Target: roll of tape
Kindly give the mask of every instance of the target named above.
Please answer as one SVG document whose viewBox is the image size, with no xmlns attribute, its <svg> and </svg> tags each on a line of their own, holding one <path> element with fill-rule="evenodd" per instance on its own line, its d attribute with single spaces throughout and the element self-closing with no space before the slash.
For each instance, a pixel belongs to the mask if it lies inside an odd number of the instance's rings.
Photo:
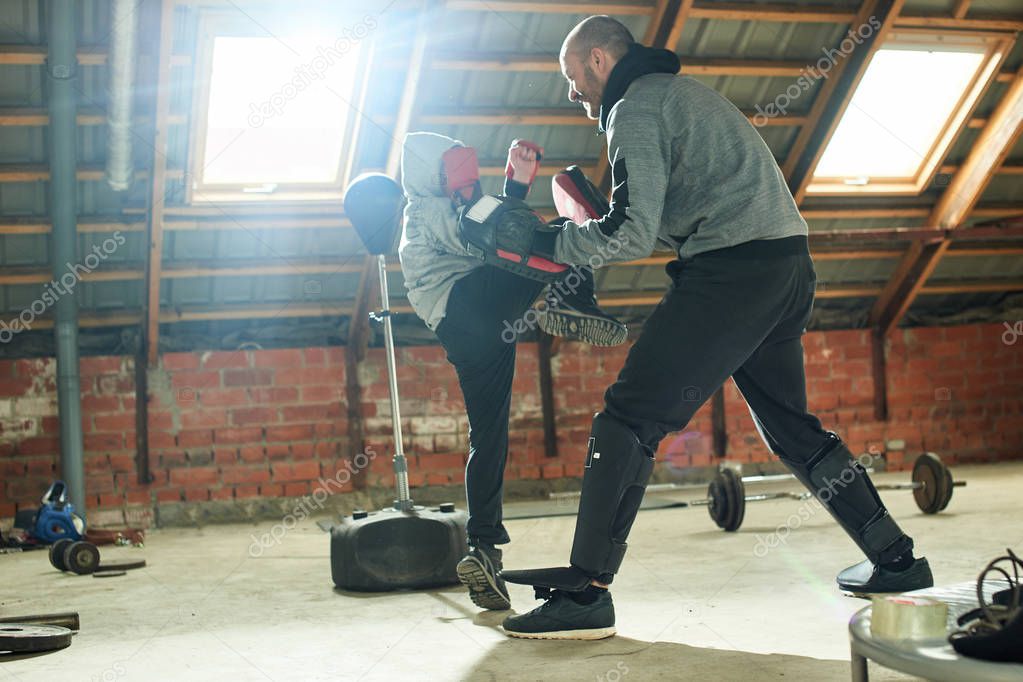
<svg viewBox="0 0 1023 682">
<path fill-rule="evenodd" d="M 904 595 L 874 597 L 871 618 L 871 632 L 874 637 L 889 639 L 920 639 L 943 638 L 947 635 L 948 606 L 944 603 L 930 598 Z"/>
</svg>

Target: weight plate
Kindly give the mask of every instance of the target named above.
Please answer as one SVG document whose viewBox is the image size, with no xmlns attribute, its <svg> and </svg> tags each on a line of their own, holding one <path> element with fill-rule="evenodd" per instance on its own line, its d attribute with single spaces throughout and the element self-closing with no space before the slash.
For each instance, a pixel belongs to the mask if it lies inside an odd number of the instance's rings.
<svg viewBox="0 0 1023 682">
<path fill-rule="evenodd" d="M 729 513 L 727 497 L 723 487 L 722 479 L 720 471 L 711 482 L 708 487 L 707 495 L 708 499 L 708 512 L 711 517 L 719 528 L 724 528 L 727 524 L 727 516 Z"/>
<path fill-rule="evenodd" d="M 735 469 L 725 468 L 720 471 L 719 475 L 728 503 L 725 524 L 721 527 L 727 532 L 733 532 L 738 529 L 742 522 L 744 516 L 745 504 L 744 486 Z"/>
<path fill-rule="evenodd" d="M 944 468 L 946 483 L 947 494 L 944 499 L 939 509 L 940 512 L 946 509 L 952 497 L 954 490 L 954 481 L 949 468 L 942 463 Z"/>
<path fill-rule="evenodd" d="M 68 628 L 45 625 L 17 624 L 0 624 L 0 652 L 32 653 L 50 651 L 67 647 L 71 642 L 72 632 Z"/>
<path fill-rule="evenodd" d="M 914 499 L 921 511 L 927 514 L 935 514 L 946 506 L 951 496 L 951 488 L 948 484 L 949 476 L 947 469 L 938 456 L 933 453 L 925 452 L 916 459 L 912 473 L 912 481 L 922 485 L 913 490 Z"/>
<path fill-rule="evenodd" d="M 99 567 L 100 557 L 98 548 L 93 544 L 83 541 L 77 541 L 65 549 L 64 560 L 67 569 L 77 574 L 82 575 L 93 573 Z"/>
<path fill-rule="evenodd" d="M 52 566 L 60 571 L 66 571 L 67 567 L 64 561 L 64 554 L 66 550 L 75 541 L 69 538 L 61 538 L 51 545 L 49 552 L 49 559 Z"/>
<path fill-rule="evenodd" d="M 728 469 L 729 474 L 731 474 L 734 502 L 734 511 L 731 526 L 728 530 L 735 531 L 739 529 L 744 519 L 746 501 L 745 500 L 745 487 L 739 474 L 734 470 Z"/>
</svg>

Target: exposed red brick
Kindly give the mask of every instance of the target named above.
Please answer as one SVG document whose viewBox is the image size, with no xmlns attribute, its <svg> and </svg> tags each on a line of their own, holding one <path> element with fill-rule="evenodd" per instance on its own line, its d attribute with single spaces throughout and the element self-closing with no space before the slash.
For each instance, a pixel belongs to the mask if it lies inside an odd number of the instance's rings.
<svg viewBox="0 0 1023 682">
<path fill-rule="evenodd" d="M 303 351 L 300 349 L 275 349 L 273 350 L 254 351 L 253 355 L 255 367 L 282 368 L 303 367 Z"/>
<path fill-rule="evenodd" d="M 244 351 L 214 351 L 203 353 L 201 359 L 203 368 L 207 370 L 233 369 L 236 368 L 247 368 L 252 366 L 248 352 Z"/>
<path fill-rule="evenodd" d="M 128 430 L 134 430 L 135 426 L 135 415 L 131 413 L 120 413 L 122 414 L 100 415 L 96 415 L 93 419 L 96 432 L 122 432 Z"/>
<path fill-rule="evenodd" d="M 253 386 L 268 386 L 273 384 L 274 371 L 267 369 L 243 369 L 239 370 L 223 370 L 223 386 L 228 387 Z"/>
<path fill-rule="evenodd" d="M 213 432 L 208 429 L 194 429 L 190 430 L 183 430 L 178 433 L 177 440 L 179 446 L 183 448 L 190 448 L 206 446 L 211 446 L 213 443 Z"/>
<path fill-rule="evenodd" d="M 300 481 L 305 480 L 314 480 L 320 476 L 320 464 L 316 461 L 304 461 L 294 463 L 280 462 L 272 465 L 273 479 L 276 482 Z"/>
<path fill-rule="evenodd" d="M 275 426 L 268 426 L 266 430 L 266 440 L 269 442 L 278 442 L 282 441 L 286 442 L 308 440 L 313 437 L 313 426 L 310 424 L 293 424 L 295 425 Z"/>
<path fill-rule="evenodd" d="M 199 401 L 204 407 L 215 406 L 244 406 L 249 404 L 249 396 L 247 390 L 243 388 L 204 388 L 199 393 Z"/>
<path fill-rule="evenodd" d="M 254 427 L 246 428 L 232 428 L 216 429 L 214 432 L 214 439 L 217 444 L 244 444 L 261 441 L 262 439 L 262 428 Z"/>
<path fill-rule="evenodd" d="M 276 409 L 267 407 L 251 407 L 247 408 L 236 408 L 231 410 L 231 420 L 234 425 L 241 426 L 252 424 L 270 424 L 278 421 L 278 413 Z"/>
<path fill-rule="evenodd" d="M 236 466 L 222 467 L 221 474 L 221 479 L 224 484 L 256 484 L 271 481 L 270 470 L 265 466 Z"/>
<path fill-rule="evenodd" d="M 179 353 L 166 353 L 161 356 L 161 365 L 164 370 L 168 371 L 191 370 L 199 369 L 200 365 L 200 358 L 196 353 L 188 352 L 183 352 Z"/>
<path fill-rule="evenodd" d="M 170 470 L 170 481 L 172 484 L 185 485 L 192 485 L 213 484 L 217 482 L 219 473 L 216 467 L 189 467 L 187 468 L 178 468 Z"/>
</svg>

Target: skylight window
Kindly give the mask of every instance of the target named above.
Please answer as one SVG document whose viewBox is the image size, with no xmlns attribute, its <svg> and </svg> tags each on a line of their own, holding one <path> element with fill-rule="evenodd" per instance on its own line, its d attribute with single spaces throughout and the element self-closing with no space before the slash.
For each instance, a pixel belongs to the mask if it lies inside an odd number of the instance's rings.
<svg viewBox="0 0 1023 682">
<path fill-rule="evenodd" d="M 899 32 L 875 54 L 817 165 L 807 193 L 829 194 L 872 193 L 917 194 L 926 186 L 982 93 L 1005 56 L 1009 44 L 1001 37 L 928 35 L 917 32 Z"/>
<path fill-rule="evenodd" d="M 210 22 L 200 54 L 199 69 L 205 65 L 207 78 L 196 97 L 193 119 L 192 174 L 188 188 L 191 201 L 337 200 L 342 192 L 345 155 L 356 111 L 349 104 L 357 101 L 356 91 L 362 67 L 359 41 L 347 40 L 340 46 L 328 35 L 269 36 L 235 35 L 229 30 L 221 34 L 215 22 Z"/>
</svg>

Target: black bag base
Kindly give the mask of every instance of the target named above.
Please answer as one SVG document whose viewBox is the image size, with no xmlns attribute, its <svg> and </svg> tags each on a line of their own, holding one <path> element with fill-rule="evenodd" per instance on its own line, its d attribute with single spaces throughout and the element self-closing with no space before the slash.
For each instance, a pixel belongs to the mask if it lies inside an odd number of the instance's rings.
<svg viewBox="0 0 1023 682">
<path fill-rule="evenodd" d="M 331 529 L 331 558 L 332 580 L 336 587 L 343 590 L 375 592 L 448 586 L 459 584 L 456 565 L 468 552 L 466 529 L 468 514 L 449 503 L 436 508 L 417 507 L 409 512 L 387 509 L 376 512 L 358 512 L 345 518 Z"/>
</svg>

